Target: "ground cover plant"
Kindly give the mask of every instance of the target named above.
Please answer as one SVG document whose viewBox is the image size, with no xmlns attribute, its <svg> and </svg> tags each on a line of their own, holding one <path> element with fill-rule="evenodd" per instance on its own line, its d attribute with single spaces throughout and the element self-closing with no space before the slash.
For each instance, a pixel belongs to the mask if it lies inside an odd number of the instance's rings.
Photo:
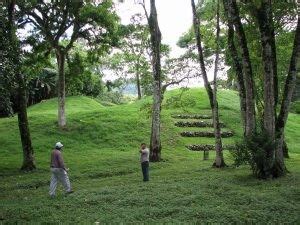
<svg viewBox="0 0 300 225">
<path fill-rule="evenodd" d="M 234 167 L 232 157 L 228 151 L 224 151 L 225 161 L 229 166 L 220 170 L 211 167 L 214 157 L 214 151 L 210 152 L 210 160 L 202 161 L 202 152 L 189 151 L 184 145 L 191 144 L 214 144 L 213 138 L 205 137 L 182 137 L 180 133 L 186 131 L 204 131 L 212 128 L 175 127 L 176 119 L 171 115 L 184 114 L 198 114 L 209 115 L 210 110 L 207 96 L 204 89 L 190 89 L 182 95 L 183 101 L 194 101 L 195 105 L 182 108 L 170 105 L 162 111 L 162 162 L 150 164 L 150 181 L 143 184 L 140 169 L 138 148 L 141 142 L 149 142 L 151 122 L 147 111 L 144 106 L 151 102 L 151 98 L 145 98 L 125 105 L 103 106 L 97 101 L 88 97 L 78 96 L 69 97 L 66 102 L 67 106 L 68 126 L 62 130 L 58 128 L 56 118 L 56 99 L 47 100 L 28 109 L 29 121 L 37 168 L 34 172 L 25 173 L 18 170 L 22 162 L 21 145 L 15 117 L 0 119 L 0 159 L 0 223 L 56 223 L 60 222 L 77 223 L 203 223 L 225 223 L 296 224 L 300 223 L 299 213 L 300 209 L 300 132 L 300 115 L 290 114 L 287 126 L 286 135 L 290 156 L 286 163 L 289 173 L 284 177 L 272 180 L 258 180 L 252 176 L 249 166 Z M 65 161 L 70 170 L 70 179 L 75 192 L 71 195 L 65 196 L 60 186 L 55 199 L 48 198 L 48 188 L 50 177 L 49 165 L 50 153 L 56 141 L 61 141 L 65 144 L 64 157 Z M 224 129 L 234 131 L 234 136 L 223 139 L 224 144 L 231 145 L 243 138 L 240 118 L 238 94 L 233 91 L 219 90 L 220 121 L 227 125 Z M 181 90 L 174 90 L 165 93 L 164 105 L 168 98 L 180 95 Z"/>
</svg>

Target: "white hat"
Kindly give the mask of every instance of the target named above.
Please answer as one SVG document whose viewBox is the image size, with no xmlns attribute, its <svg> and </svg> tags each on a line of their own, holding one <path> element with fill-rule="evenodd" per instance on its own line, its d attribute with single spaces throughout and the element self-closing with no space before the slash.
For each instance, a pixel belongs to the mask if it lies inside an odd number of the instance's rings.
<svg viewBox="0 0 300 225">
<path fill-rule="evenodd" d="M 57 142 L 55 145 L 55 147 L 59 149 L 63 147 L 63 144 L 61 142 Z"/>
</svg>

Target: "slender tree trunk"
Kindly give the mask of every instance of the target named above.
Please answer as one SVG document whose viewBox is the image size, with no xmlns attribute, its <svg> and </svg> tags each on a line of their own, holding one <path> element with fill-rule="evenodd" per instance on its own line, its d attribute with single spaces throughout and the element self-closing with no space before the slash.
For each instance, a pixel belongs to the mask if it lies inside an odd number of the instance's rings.
<svg viewBox="0 0 300 225">
<path fill-rule="evenodd" d="M 276 144 L 277 142 L 275 153 L 276 159 L 274 167 L 278 172 L 277 176 L 284 175 L 285 171 L 285 167 L 283 157 L 284 133 L 285 128 L 289 112 L 289 109 L 294 89 L 296 84 L 297 70 L 299 71 L 300 63 L 300 17 L 298 14 L 298 20 L 295 35 L 292 54 L 291 56 L 289 69 L 285 84 L 283 96 L 281 104 L 280 112 L 277 119 L 276 124 Z"/>
<path fill-rule="evenodd" d="M 21 140 L 23 152 L 23 162 L 21 170 L 28 171 L 34 170 L 36 168 L 34 158 L 34 154 L 32 146 L 29 128 L 27 114 L 27 99 L 25 82 L 23 77 L 20 72 L 20 50 L 19 45 L 16 34 L 15 21 L 14 15 L 15 5 L 15 0 L 7 1 L 8 5 L 9 25 L 8 24 L 9 35 L 9 39 L 12 50 L 10 59 L 11 58 L 12 62 L 15 66 L 15 76 L 18 86 L 18 123 Z"/>
<path fill-rule="evenodd" d="M 226 165 L 225 164 L 222 152 L 222 147 L 221 134 L 219 121 L 218 108 L 218 104 L 216 96 L 213 91 L 210 84 L 209 84 L 206 71 L 204 60 L 202 45 L 201 43 L 200 24 L 199 18 L 197 16 L 196 8 L 194 0 L 191 0 L 192 9 L 193 15 L 193 22 L 198 53 L 198 59 L 200 64 L 202 76 L 204 81 L 204 83 L 209 99 L 212 112 L 213 116 L 213 120 L 215 137 L 215 141 L 216 159 L 213 166 L 218 167 L 223 167 Z M 215 76 L 216 74 L 218 65 L 216 65 L 215 70 Z M 217 54 L 216 61 L 218 61 L 218 56 Z"/>
<path fill-rule="evenodd" d="M 228 27 L 228 47 L 233 63 L 234 69 L 236 73 L 237 85 L 239 93 L 240 102 L 241 116 L 243 125 L 244 135 L 245 137 L 246 135 L 246 96 L 245 87 L 244 83 L 243 70 L 237 49 L 236 48 L 234 40 L 234 30 L 233 25 L 229 22 L 228 15 L 228 1 L 223 0 L 224 9 Z"/>
<path fill-rule="evenodd" d="M 214 84 L 213 95 L 213 106 L 214 104 L 213 111 L 213 120 L 215 135 L 216 155 L 215 161 L 213 165 L 215 167 L 223 167 L 225 166 L 222 148 L 221 130 L 220 126 L 219 117 L 219 112 L 217 98 L 217 78 L 219 62 L 220 42 L 220 4 L 219 0 L 217 0 L 217 15 L 216 36 L 216 45 L 215 60 L 214 75 L 213 86 Z"/>
<path fill-rule="evenodd" d="M 136 67 L 136 82 L 138 95 L 138 99 L 141 99 L 142 96 L 141 91 L 140 79 L 139 70 L 139 65 L 137 62 Z"/>
<path fill-rule="evenodd" d="M 34 155 L 29 128 L 27 113 L 27 100 L 26 95 L 27 97 L 25 84 L 23 76 L 20 73 L 17 75 L 18 79 L 18 104 L 19 102 L 18 111 L 18 123 L 20 134 L 22 144 L 23 154 L 23 163 L 21 169 L 22 170 L 26 171 L 30 171 L 36 169 Z"/>
<path fill-rule="evenodd" d="M 228 17 L 229 23 L 234 25 L 237 35 L 239 43 L 241 49 L 242 59 L 243 74 L 244 84 L 246 96 L 246 126 L 245 124 L 246 132 L 246 137 L 250 137 L 254 134 L 256 125 L 255 114 L 255 110 L 254 85 L 252 69 L 250 57 L 247 42 L 246 36 L 242 25 L 236 0 L 228 0 Z"/>
<path fill-rule="evenodd" d="M 65 59 L 65 55 L 66 55 L 64 51 L 58 48 L 57 50 L 56 48 L 56 53 L 58 69 L 58 84 L 57 82 L 58 90 L 58 126 L 62 128 L 66 126 L 65 104 L 65 75 L 64 71 Z"/>
<path fill-rule="evenodd" d="M 160 85 L 159 81 L 155 81 L 153 89 L 154 92 L 153 95 L 152 124 L 151 134 L 150 153 L 150 160 L 154 162 L 160 161 L 161 159 L 161 149 L 160 132 L 160 128 L 161 119 L 160 121 L 161 101 L 161 95 L 159 94 L 160 89 Z"/>
<path fill-rule="evenodd" d="M 153 84 L 153 96 L 152 127 L 151 131 L 150 150 L 150 160 L 156 162 L 161 160 L 161 150 L 160 129 L 160 120 L 161 102 L 162 98 L 161 93 L 162 93 L 161 86 L 161 71 L 160 52 L 161 38 L 161 34 L 158 23 L 157 17 L 157 13 L 155 4 L 155 0 L 151 0 L 150 5 L 151 9 L 149 19 L 149 27 L 151 36 L 152 58 L 153 75 L 154 79 Z"/>
</svg>

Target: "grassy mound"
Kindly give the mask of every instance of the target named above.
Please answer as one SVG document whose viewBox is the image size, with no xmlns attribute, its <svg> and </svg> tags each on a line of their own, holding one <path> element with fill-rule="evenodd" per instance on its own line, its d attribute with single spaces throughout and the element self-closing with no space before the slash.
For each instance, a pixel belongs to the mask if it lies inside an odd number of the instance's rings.
<svg viewBox="0 0 300 225">
<path fill-rule="evenodd" d="M 113 106 L 104 106 L 92 99 L 80 96 L 67 98 L 67 129 L 59 130 L 56 123 L 57 103 L 56 99 L 51 99 L 29 108 L 29 121 L 38 170 L 32 173 L 21 173 L 18 169 L 23 161 L 16 117 L 0 119 L 0 157 L 2 161 L 0 165 L 0 223 L 52 222 L 87 223 L 99 222 L 104 223 L 165 223 L 193 222 L 212 223 L 300 223 L 299 213 L 300 209 L 300 132 L 300 115 L 290 114 L 286 134 L 291 158 L 285 161 L 290 172 L 286 177 L 271 181 L 261 181 L 252 177 L 248 166 L 237 168 L 230 167 L 220 170 L 211 168 L 215 153 L 210 152 L 210 160 L 202 162 L 202 153 L 185 150 L 185 144 L 214 144 L 213 138 L 194 138 L 192 143 L 190 137 L 180 137 L 183 128 L 174 126 L 174 114 L 210 114 L 207 96 L 204 89 L 192 89 L 183 93 L 178 89 L 166 93 L 162 114 L 162 149 L 163 162 L 150 164 L 150 182 L 142 183 L 138 150 L 140 142 L 149 142 L 151 122 L 149 116 L 151 97 L 130 104 Z M 61 188 L 57 189 L 57 197 L 53 200 L 48 198 L 48 188 L 50 176 L 49 167 L 49 156 L 55 141 L 61 141 L 65 144 L 64 155 L 65 162 L 70 169 L 70 177 L 75 193 L 65 197 Z M 224 144 L 233 144 L 242 137 L 238 95 L 234 91 L 221 90 L 219 94 L 221 121 L 226 124 L 226 129 L 234 131 L 235 136 L 224 139 Z M 229 166 L 232 162 L 230 154 L 225 151 L 225 161 Z"/>
</svg>

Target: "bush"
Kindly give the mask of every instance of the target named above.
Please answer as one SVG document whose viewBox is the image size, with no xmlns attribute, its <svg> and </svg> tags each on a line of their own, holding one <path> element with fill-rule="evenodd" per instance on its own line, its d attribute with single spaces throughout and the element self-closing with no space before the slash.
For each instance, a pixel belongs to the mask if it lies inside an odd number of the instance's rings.
<svg viewBox="0 0 300 225">
<path fill-rule="evenodd" d="M 114 104 L 123 104 L 124 102 L 123 96 L 122 93 L 118 92 L 114 92 L 113 91 L 109 92 L 105 92 L 101 93 L 98 97 L 99 100 L 105 102 L 110 102 Z"/>
<path fill-rule="evenodd" d="M 263 132 L 259 132 L 251 137 L 253 138 L 245 139 L 241 142 L 236 144 L 236 148 L 229 150 L 234 158 L 234 165 L 239 166 L 243 164 L 247 164 L 251 166 L 251 168 L 253 175 L 259 178 L 268 178 L 271 172 L 270 169 L 270 164 L 273 160 L 273 156 L 268 153 L 272 152 L 275 147 L 275 143 Z"/>
</svg>

